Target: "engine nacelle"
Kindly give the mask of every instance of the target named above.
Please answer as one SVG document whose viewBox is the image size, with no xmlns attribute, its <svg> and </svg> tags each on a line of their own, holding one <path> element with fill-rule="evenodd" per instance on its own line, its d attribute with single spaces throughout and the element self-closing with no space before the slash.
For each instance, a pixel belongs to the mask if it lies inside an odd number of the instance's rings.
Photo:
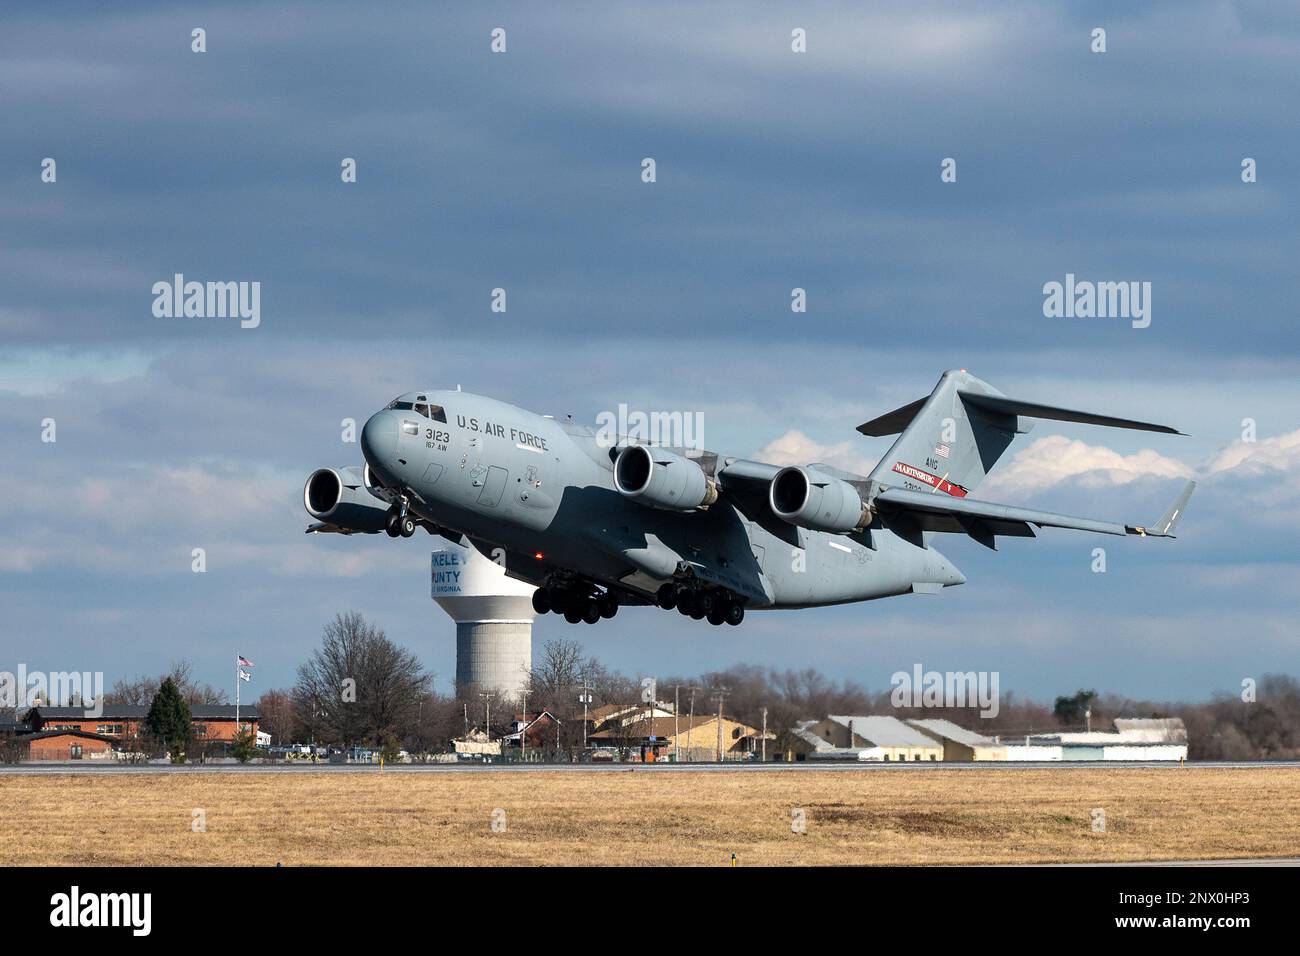
<svg viewBox="0 0 1300 956">
<path fill-rule="evenodd" d="M 304 506 L 311 516 L 346 533 L 375 533 L 385 530 L 389 505 L 369 491 L 360 469 L 348 467 L 339 469 L 323 468 L 312 473 L 304 487 Z"/>
<path fill-rule="evenodd" d="M 613 465 L 614 484 L 619 493 L 649 507 L 674 511 L 690 511 L 710 505 L 718 499 L 717 484 L 694 461 L 665 449 L 642 445 L 627 445 L 618 454 Z"/>
<path fill-rule="evenodd" d="M 865 528 L 872 520 L 872 512 L 855 487 L 844 480 L 829 476 L 807 467 L 794 466 L 784 468 L 775 475 L 769 487 L 769 504 L 776 515 L 789 523 L 812 530 L 837 533 L 847 533 Z"/>
</svg>

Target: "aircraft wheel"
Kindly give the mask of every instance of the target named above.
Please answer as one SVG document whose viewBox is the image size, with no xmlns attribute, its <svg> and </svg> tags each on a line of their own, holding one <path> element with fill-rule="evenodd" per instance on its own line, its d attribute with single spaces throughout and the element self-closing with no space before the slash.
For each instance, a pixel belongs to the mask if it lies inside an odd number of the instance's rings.
<svg viewBox="0 0 1300 956">
<path fill-rule="evenodd" d="M 547 614 L 551 609 L 551 604 L 549 594 L 545 588 L 539 588 L 532 594 L 532 605 L 535 612 L 539 614 Z"/>
<path fill-rule="evenodd" d="M 582 618 L 587 624 L 594 624 L 598 622 L 602 616 L 599 602 L 595 599 L 588 599 L 585 603 L 583 611 Z"/>
<path fill-rule="evenodd" d="M 567 592 L 560 588 L 549 588 L 547 592 L 549 599 L 551 610 L 559 614 L 564 614 L 568 607 L 569 603 L 569 596 Z"/>
<path fill-rule="evenodd" d="M 386 521 L 385 529 L 388 536 L 395 538 L 399 536 L 400 532 L 398 522 L 399 520 L 396 512 L 390 512 Z"/>
<path fill-rule="evenodd" d="M 699 593 L 696 599 L 696 604 L 697 608 L 707 615 L 713 612 L 719 603 L 713 594 L 707 591 L 704 591 Z"/>
<path fill-rule="evenodd" d="M 661 609 L 671 610 L 675 608 L 678 602 L 676 588 L 673 584 L 669 583 L 659 587 L 656 597 L 657 604 Z"/>
<path fill-rule="evenodd" d="M 404 538 L 409 538 L 413 536 L 417 526 L 415 520 L 408 515 L 407 517 L 399 520 L 398 525 L 400 535 Z"/>
<path fill-rule="evenodd" d="M 738 625 L 743 621 L 745 613 L 744 607 L 739 604 L 730 604 L 726 611 L 726 623 L 733 626 Z"/>
<path fill-rule="evenodd" d="M 694 605 L 694 599 L 688 591 L 677 595 L 677 610 L 683 615 L 687 616 L 691 615 Z"/>
<path fill-rule="evenodd" d="M 607 592 L 598 599 L 600 617 L 608 619 L 613 618 L 618 612 L 619 604 L 616 596 L 609 592 Z"/>
<path fill-rule="evenodd" d="M 698 603 L 697 603 L 690 612 L 690 617 L 695 620 L 703 620 L 706 616 L 707 612 L 700 607 Z"/>
<path fill-rule="evenodd" d="M 581 609 L 572 605 L 568 605 L 563 612 L 566 621 L 571 624 L 576 624 L 582 622 L 583 618 Z"/>
<path fill-rule="evenodd" d="M 707 614 L 707 618 L 710 624 L 716 626 L 723 624 L 726 618 L 726 607 L 719 605 L 715 605 Z"/>
</svg>

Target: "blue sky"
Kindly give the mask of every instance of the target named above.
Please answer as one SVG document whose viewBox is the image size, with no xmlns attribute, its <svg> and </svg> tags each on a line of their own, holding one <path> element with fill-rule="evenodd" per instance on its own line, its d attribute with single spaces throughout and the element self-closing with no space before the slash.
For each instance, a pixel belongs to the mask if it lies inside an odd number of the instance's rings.
<svg viewBox="0 0 1300 956">
<path fill-rule="evenodd" d="M 203 679 L 227 684 L 236 650 L 258 661 L 257 689 L 286 684 L 336 610 L 370 614 L 446 681 L 454 672 L 454 630 L 428 598 L 428 540 L 307 538 L 300 486 L 314 467 L 361 462 L 338 430 L 414 386 L 452 384 L 586 422 L 617 406 L 701 411 L 708 447 L 730 454 L 865 467 L 885 450 L 853 426 L 930 391 L 943 368 L 964 366 L 1014 396 L 1169 423 L 1186 439 L 1044 423 L 1019 441 L 981 495 L 1134 522 L 1155 519 L 1187 474 L 1202 480 L 1177 542 L 1121 540 L 1050 531 L 992 554 L 964 539 L 939 542 L 970 582 L 939 596 L 753 617 L 723 632 L 647 608 L 577 631 L 549 616 L 535 637 L 576 636 L 607 663 L 636 674 L 691 672 L 741 662 L 819 669 L 881 689 L 896 669 L 1000 669 L 1002 688 L 1044 697 L 1085 685 L 1146 698 L 1201 697 L 1267 671 L 1296 671 L 1300 510 L 1299 268 L 1300 12 L 1286 2 L 1122 4 L 569 4 L 560 12 L 532 4 L 278 5 L 76 5 L 5 12 L 0 44 L 0 439 L 9 491 L 0 505 L 0 669 L 103 670 L 110 681 L 188 658 Z M 178 271 L 193 279 L 260 281 L 262 322 L 153 317 L 151 286 Z M 1044 318 L 1042 285 L 1065 277 L 1152 282 L 1152 322 Z M 491 28 L 507 29 L 507 53 L 489 52 Z M 190 573 L 191 548 L 207 549 L 208 572 Z M 808 289 L 808 313 L 790 312 L 794 286 Z M 508 289 L 508 312 L 489 311 L 492 288 Z M 1095 546 L 1107 547 L 1107 574 L 1089 571 Z M 340 182 L 342 158 L 358 160 L 358 182 Z M 207 53 L 190 52 L 192 28 L 207 30 Z M 1107 29 L 1107 52 L 1090 52 L 1092 28 Z M 957 159 L 957 182 L 939 181 L 943 158 Z M 790 52 L 793 28 L 807 30 L 807 53 Z M 57 183 L 41 182 L 42 158 L 57 160 Z M 656 159 L 657 183 L 640 181 L 642 158 Z M 1242 158 L 1257 161 L 1258 182 L 1241 182 Z M 56 419 L 58 442 L 40 442 L 44 418 Z"/>
</svg>

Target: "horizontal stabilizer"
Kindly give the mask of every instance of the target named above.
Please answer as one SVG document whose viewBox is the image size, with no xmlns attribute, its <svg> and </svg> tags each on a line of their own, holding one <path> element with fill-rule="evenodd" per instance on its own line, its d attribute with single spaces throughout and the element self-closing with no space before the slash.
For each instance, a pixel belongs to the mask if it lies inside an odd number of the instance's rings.
<svg viewBox="0 0 1300 956">
<path fill-rule="evenodd" d="M 1028 402 L 1005 397 L 964 390 L 959 390 L 958 394 L 963 402 L 995 413 L 1030 417 L 1171 434 L 1183 434 L 1173 427 Z"/>
<path fill-rule="evenodd" d="M 880 437 L 900 433 L 910 424 L 930 396 L 926 396 L 911 403 L 884 414 L 857 427 L 857 431 L 870 437 Z"/>
</svg>

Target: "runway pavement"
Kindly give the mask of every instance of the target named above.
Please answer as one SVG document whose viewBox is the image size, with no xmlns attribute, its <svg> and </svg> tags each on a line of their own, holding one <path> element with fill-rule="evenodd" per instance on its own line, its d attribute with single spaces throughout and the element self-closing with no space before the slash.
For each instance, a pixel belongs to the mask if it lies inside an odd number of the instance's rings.
<svg viewBox="0 0 1300 956">
<path fill-rule="evenodd" d="M 1180 763 L 1169 761 L 1058 761 L 1036 762 L 1021 761 L 866 763 L 809 761 L 790 763 L 660 763 L 652 764 L 482 763 L 381 765 L 362 763 L 336 764 L 329 763 L 241 764 L 237 763 L 171 764 L 96 764 L 84 760 L 55 763 L 0 765 L 0 775 L 250 773 L 471 773 L 492 771 L 518 773 L 551 772 L 599 773 L 797 773 L 817 771 L 844 773 L 892 773 L 1032 769 L 1071 770 L 1097 770 L 1156 769 L 1174 772 L 1187 768 L 1255 769 L 1300 767 L 1300 761 L 1213 761 Z"/>
</svg>

